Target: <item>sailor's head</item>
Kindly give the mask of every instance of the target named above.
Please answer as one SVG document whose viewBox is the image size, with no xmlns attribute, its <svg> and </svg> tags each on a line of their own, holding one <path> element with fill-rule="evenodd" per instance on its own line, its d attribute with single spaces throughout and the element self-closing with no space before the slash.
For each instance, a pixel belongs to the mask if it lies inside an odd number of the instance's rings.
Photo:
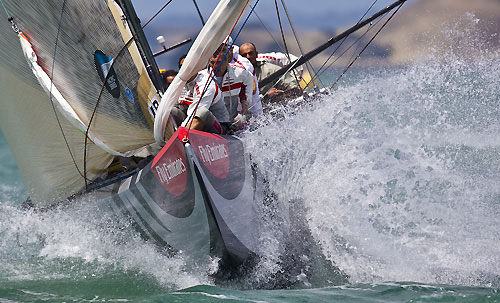
<svg viewBox="0 0 500 303">
<path fill-rule="evenodd" d="M 229 52 L 227 56 L 228 58 L 228 62 L 232 62 L 233 58 L 233 39 L 228 35 L 223 42 L 229 50 Z"/>
<path fill-rule="evenodd" d="M 178 66 L 179 70 L 181 69 L 182 65 L 183 64 L 185 59 L 187 56 L 187 54 L 185 54 L 181 56 L 178 61 Z"/>
<path fill-rule="evenodd" d="M 252 64 L 252 65 L 256 66 L 258 53 L 254 44 L 250 42 L 247 42 L 242 44 L 239 48 L 239 55 L 244 57 L 248 59 Z"/>
<path fill-rule="evenodd" d="M 228 47 L 231 47 L 233 43 L 233 38 L 232 40 L 231 36 L 228 35 L 225 39 L 224 42 Z"/>
<path fill-rule="evenodd" d="M 171 84 L 178 72 L 174 70 L 166 70 L 165 72 L 161 74 L 164 80 L 167 87 Z"/>
<path fill-rule="evenodd" d="M 209 65 L 212 70 L 217 70 L 216 76 L 220 76 L 224 75 L 227 69 L 228 62 L 228 55 L 226 55 L 228 49 L 227 45 L 223 44 L 221 44 L 217 50 L 213 53 L 209 60 Z"/>
</svg>

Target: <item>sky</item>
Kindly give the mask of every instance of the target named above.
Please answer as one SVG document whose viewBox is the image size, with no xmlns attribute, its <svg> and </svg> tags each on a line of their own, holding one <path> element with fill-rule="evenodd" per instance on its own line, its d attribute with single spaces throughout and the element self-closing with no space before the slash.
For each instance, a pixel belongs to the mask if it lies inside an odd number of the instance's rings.
<svg viewBox="0 0 500 303">
<path fill-rule="evenodd" d="M 387 0 L 286 0 L 285 3 L 291 17 L 297 27 L 322 28 L 328 26 L 333 26 L 337 27 L 346 25 L 355 18 L 360 16 L 375 2 L 374 9 L 380 9 L 392 2 Z M 198 18 L 194 4 L 192 0 L 173 0 L 162 13 L 159 19 L 184 19 L 184 22 L 201 22 Z M 148 19 L 168 1 L 164 0 L 132 0 L 138 15 L 142 19 Z M 276 19 L 275 6 L 274 1 L 270 0 L 259 0 L 258 3 L 254 0 L 251 5 L 257 4 L 256 11 L 263 20 Z M 202 14 L 206 20 L 219 1 L 217 0 L 196 0 Z M 281 0 L 277 1 L 281 4 Z"/>
<path fill-rule="evenodd" d="M 368 8 L 375 0 L 356 0 L 352 1 L 340 0 L 287 0 L 285 3 L 290 12 L 296 12 L 311 16 L 318 13 L 318 10 L 331 12 L 344 13 L 348 14 Z M 133 0 L 137 13 L 145 16 L 151 16 L 163 5 L 168 1 L 165 0 Z M 192 0 L 174 0 L 168 5 L 168 10 L 175 14 L 183 14 L 195 9 L 194 4 Z M 208 16 L 219 1 L 217 0 L 195 0 L 204 15 Z M 270 7 L 274 9 L 274 1 L 270 0 L 260 0 L 257 5 L 258 8 L 266 8 Z M 377 1 L 376 7 L 382 7 L 389 2 L 386 1 Z M 253 6 L 257 1 L 252 1 Z"/>
<path fill-rule="evenodd" d="M 355 23 L 365 14 L 372 4 L 376 3 L 367 15 L 371 15 L 377 11 L 389 5 L 396 0 L 286 0 L 284 2 L 294 26 L 299 31 L 321 31 L 331 33 L 335 33 L 338 29 Z M 166 47 L 188 38 L 195 38 L 197 33 L 201 29 L 202 24 L 196 10 L 193 0 L 173 0 L 169 5 L 157 16 L 145 30 L 146 35 L 152 48 L 153 52 L 161 50 L 161 46 L 156 41 L 156 36 L 163 35 L 166 40 Z M 278 33 L 279 29 L 274 0 L 253 0 L 251 6 L 257 4 L 255 10 L 257 14 L 271 31 Z M 147 22 L 154 14 L 166 4 L 168 0 L 132 0 L 137 14 L 143 24 Z M 189 44 L 169 53 L 156 58 L 160 67 L 176 66 L 177 58 L 189 50 Z M 195 0 L 199 7 L 204 20 L 206 21 L 220 0 Z M 251 15 L 245 28 L 254 26 L 264 30 L 256 15 Z M 288 26 L 284 11 L 280 8 L 281 19 L 284 26 Z M 281 7 L 282 0 L 276 0 Z M 407 2 L 414 2 L 419 0 L 410 0 Z"/>
</svg>

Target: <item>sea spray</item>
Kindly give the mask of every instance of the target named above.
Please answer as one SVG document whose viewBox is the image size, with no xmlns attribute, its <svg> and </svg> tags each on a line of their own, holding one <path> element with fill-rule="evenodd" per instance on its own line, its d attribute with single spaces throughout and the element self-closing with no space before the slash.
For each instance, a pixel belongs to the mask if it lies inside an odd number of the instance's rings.
<svg viewBox="0 0 500 303">
<path fill-rule="evenodd" d="M 481 37 L 472 31 L 464 36 L 463 31 L 451 27 L 443 32 L 454 42 L 457 32 L 478 51 L 476 56 L 464 56 L 465 51 L 456 51 L 452 48 L 409 66 L 348 74 L 348 79 L 329 96 L 319 98 L 304 108 L 294 109 L 289 106 L 278 112 L 280 116 L 265 116 L 259 129 L 244 134 L 244 140 L 253 162 L 257 165 L 274 197 L 262 195 L 260 204 L 256 206 L 263 216 L 260 252 L 265 256 L 240 282 L 228 285 L 237 287 L 269 285 L 285 270 L 282 257 L 295 252 L 288 251 L 284 238 L 291 227 L 290 210 L 298 210 L 310 230 L 311 238 L 296 234 L 291 237 L 298 245 L 306 240 L 319 245 L 318 256 L 326 258 L 348 275 L 351 282 L 409 281 L 499 287 L 500 263 L 499 257 L 500 186 L 499 87 L 499 55 L 481 46 Z M 18 288 L 26 288 L 29 282 L 58 281 L 106 281 L 131 276 L 124 283 L 163 287 L 169 290 L 214 283 L 210 275 L 216 268 L 215 262 L 205 264 L 196 269 L 189 269 L 183 256 L 168 257 L 134 231 L 129 219 L 119 217 L 91 201 L 78 208 L 58 209 L 41 213 L 21 210 L 19 206 L 27 196 L 13 167 L 12 158 L 4 141 L 0 151 L 2 184 L 0 191 L 0 284 L 27 281 Z M 312 264 L 304 261 L 303 271 L 290 278 L 304 287 L 316 287 L 330 282 L 331 276 L 325 275 L 322 283 L 316 284 L 306 275 Z M 292 208 L 298 200 L 304 205 L 299 210 Z M 355 296 L 372 286 L 362 286 Z M 379 284 L 378 288 L 389 289 L 393 286 Z M 477 21 L 471 16 L 470 24 L 473 28 Z M 297 255 L 306 259 L 312 256 Z"/>
<path fill-rule="evenodd" d="M 279 119 L 267 118 L 267 125 L 246 136 L 246 143 L 254 161 L 264 169 L 267 179 L 283 202 L 298 199 L 305 201 L 309 226 L 316 241 L 321 243 L 325 255 L 351 277 L 349 282 L 412 281 L 498 287 L 500 283 L 499 234 L 500 161 L 499 120 L 500 113 L 498 84 L 500 59 L 499 54 L 487 51 L 473 30 L 477 20 L 468 15 L 465 22 L 472 27 L 466 34 L 476 57 L 464 56 L 465 46 L 449 48 L 449 53 L 435 54 L 420 62 L 401 68 L 382 69 L 366 74 L 358 74 L 353 84 L 340 87 L 330 96 L 317 101 L 307 110 L 285 110 Z M 451 42 L 464 32 L 451 29 L 445 32 Z"/>
<path fill-rule="evenodd" d="M 2 240 L 0 247 L 0 281 L 34 281 L 47 281 L 61 279 L 76 281 L 89 281 L 103 279 L 108 275 L 129 276 L 155 284 L 159 287 L 175 289 L 189 287 L 194 285 L 211 283 L 207 273 L 202 274 L 206 268 L 199 269 L 202 273 L 190 273 L 182 256 L 170 257 L 160 251 L 156 245 L 142 239 L 128 218 L 120 216 L 100 206 L 94 201 L 85 201 L 83 205 L 67 208 L 61 208 L 40 212 L 22 209 L 4 204 L 0 206 L 0 236 Z"/>
</svg>

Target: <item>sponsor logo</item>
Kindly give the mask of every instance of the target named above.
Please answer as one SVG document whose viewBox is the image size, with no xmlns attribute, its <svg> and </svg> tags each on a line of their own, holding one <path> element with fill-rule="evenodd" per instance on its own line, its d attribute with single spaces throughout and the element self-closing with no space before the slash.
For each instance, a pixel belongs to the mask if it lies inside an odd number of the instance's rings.
<svg viewBox="0 0 500 303">
<path fill-rule="evenodd" d="M 175 161 L 167 163 L 161 163 L 155 167 L 158 176 L 160 181 L 162 184 L 166 182 L 168 185 L 175 178 L 185 172 L 186 172 L 186 167 L 184 163 L 181 158 L 179 158 L 175 160 Z"/>
<path fill-rule="evenodd" d="M 176 196 L 180 196 L 185 192 L 188 179 L 189 168 L 187 162 L 184 146 L 180 140 L 174 135 L 156 156 L 152 163 L 151 170 L 156 178 L 169 193 Z"/>
<path fill-rule="evenodd" d="M 225 179 L 228 175 L 232 157 L 230 157 L 230 151 L 227 140 L 220 136 L 196 131 L 193 130 L 189 136 L 190 143 L 195 152 L 201 166 L 218 179 Z"/>
<path fill-rule="evenodd" d="M 126 94 L 129 100 L 132 104 L 135 103 L 134 95 L 133 94 L 131 90 L 127 87 L 126 86 L 125 92 L 126 90 Z"/>
<path fill-rule="evenodd" d="M 198 146 L 199 151 L 203 162 L 209 164 L 207 165 L 212 165 L 212 162 L 223 159 L 228 158 L 228 152 L 226 149 L 225 144 L 214 145 L 210 145 L 206 144 L 208 145 L 202 146 L 203 145 Z"/>
<path fill-rule="evenodd" d="M 105 85 L 108 91 L 113 97 L 118 98 L 120 97 L 120 86 L 118 78 L 112 66 L 114 59 L 113 57 L 109 57 L 99 50 L 96 50 L 94 54 L 94 63 L 100 78 L 103 83 L 107 76 L 107 79 Z"/>
<path fill-rule="evenodd" d="M 157 110 L 158 110 L 159 106 L 159 102 L 156 96 L 155 96 L 148 105 L 148 109 L 153 118 L 155 118 Z"/>
</svg>

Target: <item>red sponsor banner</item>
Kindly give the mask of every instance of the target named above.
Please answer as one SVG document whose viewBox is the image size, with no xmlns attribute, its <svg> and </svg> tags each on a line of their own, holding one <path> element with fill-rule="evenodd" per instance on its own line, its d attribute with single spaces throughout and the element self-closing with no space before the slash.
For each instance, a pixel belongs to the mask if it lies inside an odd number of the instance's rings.
<svg viewBox="0 0 500 303">
<path fill-rule="evenodd" d="M 153 161 L 151 169 L 158 180 L 168 192 L 176 196 L 180 196 L 185 190 L 187 182 L 187 171 L 188 167 L 183 143 L 178 138 L 176 134 L 174 134 Z"/>
<path fill-rule="evenodd" d="M 189 134 L 189 140 L 200 162 L 216 177 L 220 179 L 224 179 L 228 176 L 230 164 L 229 152 L 227 140 L 216 134 L 209 133 L 191 130 Z"/>
</svg>

